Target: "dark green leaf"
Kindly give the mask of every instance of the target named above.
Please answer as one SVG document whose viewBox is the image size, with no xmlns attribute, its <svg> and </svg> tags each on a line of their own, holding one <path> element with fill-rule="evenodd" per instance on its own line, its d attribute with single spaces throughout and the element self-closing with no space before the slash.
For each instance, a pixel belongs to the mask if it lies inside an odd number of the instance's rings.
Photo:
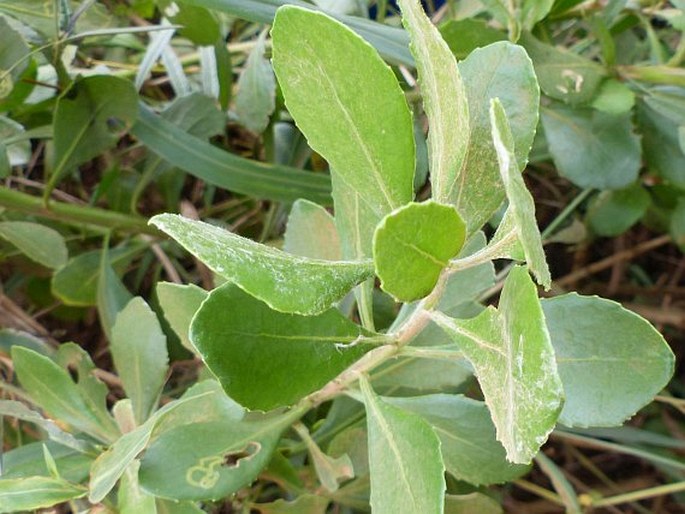
<svg viewBox="0 0 685 514">
<path fill-rule="evenodd" d="M 10 26 L 6 18 L 0 15 L 0 34 L 2 34 L 2 39 L 0 42 L 0 99 L 7 97 L 13 90 L 16 82 L 26 68 L 29 61 L 25 59 L 30 50 L 28 46 L 20 34 Z M 3 7 L 0 4 L 0 12 Z"/>
<path fill-rule="evenodd" d="M 230 284 L 213 290 L 192 321 L 190 338 L 210 369 L 222 384 L 228 395 L 249 409 L 267 410 L 292 403 L 323 386 L 368 351 L 367 345 L 345 346 L 361 335 L 361 329 L 334 309 L 315 316 L 307 317 L 277 312 Z"/>
<path fill-rule="evenodd" d="M 651 198 L 648 192 L 639 184 L 633 184 L 627 188 L 613 191 L 604 191 L 594 198 L 587 212 L 587 220 L 591 228 L 597 235 L 609 237 L 617 236 L 626 231 L 642 218 L 651 203 Z"/>
<path fill-rule="evenodd" d="M 459 20 L 448 20 L 439 27 L 442 36 L 457 59 L 464 59 L 474 50 L 502 40 L 506 40 L 506 34 L 499 30 L 489 27 L 484 20 L 469 18 Z"/>
</svg>

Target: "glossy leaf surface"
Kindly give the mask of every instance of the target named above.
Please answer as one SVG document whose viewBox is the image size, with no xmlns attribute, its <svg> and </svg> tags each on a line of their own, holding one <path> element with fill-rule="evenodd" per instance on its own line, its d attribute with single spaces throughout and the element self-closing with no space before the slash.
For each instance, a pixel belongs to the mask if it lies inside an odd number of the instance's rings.
<svg viewBox="0 0 685 514">
<path fill-rule="evenodd" d="M 196 315 L 191 326 L 190 338 L 207 365 L 220 382 L 230 397 L 249 409 L 267 410 L 293 403 L 324 385 L 369 350 L 364 344 L 348 347 L 361 333 L 361 329 L 334 309 L 309 317 L 280 313 L 232 285 L 228 284 L 212 291 Z"/>
</svg>

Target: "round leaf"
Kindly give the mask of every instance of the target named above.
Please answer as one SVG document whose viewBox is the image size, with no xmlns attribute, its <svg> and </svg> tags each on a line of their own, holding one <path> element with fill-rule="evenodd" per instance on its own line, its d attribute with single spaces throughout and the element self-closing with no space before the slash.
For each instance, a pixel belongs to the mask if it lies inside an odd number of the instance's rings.
<svg viewBox="0 0 685 514">
<path fill-rule="evenodd" d="M 412 301 L 427 295 L 434 287 L 442 270 L 447 266 L 450 259 L 458 254 L 464 244 L 466 228 L 464 222 L 453 207 L 430 201 L 423 203 L 411 203 L 386 216 L 376 230 L 374 237 L 374 261 L 377 274 L 381 280 L 381 287 L 400 301 Z"/>
</svg>

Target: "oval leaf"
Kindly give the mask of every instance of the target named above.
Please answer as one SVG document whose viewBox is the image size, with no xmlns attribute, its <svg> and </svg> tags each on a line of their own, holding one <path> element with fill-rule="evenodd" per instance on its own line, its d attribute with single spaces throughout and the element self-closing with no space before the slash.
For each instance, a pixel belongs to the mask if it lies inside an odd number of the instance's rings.
<svg viewBox="0 0 685 514">
<path fill-rule="evenodd" d="M 366 408 L 371 488 L 371 507 L 374 514 L 438 514 L 443 512 L 445 489 L 444 466 L 440 452 L 440 441 L 429 424 L 420 417 L 391 405 L 377 397 L 366 380 L 362 378 L 360 382 Z"/>
<path fill-rule="evenodd" d="M 453 207 L 429 201 L 424 203 L 412 203 L 397 210 L 386 216 L 376 230 L 374 237 L 374 261 L 376 273 L 381 280 L 381 287 L 400 301 L 409 302 L 423 297 L 430 293 L 437 281 L 442 270 L 447 267 L 451 258 L 458 254 L 464 244 L 466 227 L 460 216 Z"/>
<path fill-rule="evenodd" d="M 563 392 L 557 369 L 554 354 L 535 286 L 525 267 L 514 267 L 508 276 L 500 299 L 499 310 L 491 307 L 475 318 L 466 320 L 456 320 L 436 312 L 432 313 L 433 320 L 450 335 L 473 366 L 497 431 L 497 438 L 503 445 L 511 462 L 525 464 L 529 463 L 554 427 L 562 406 Z"/>
<path fill-rule="evenodd" d="M 455 203 L 458 195 L 457 178 L 462 171 L 470 136 L 469 125 L 469 115 L 466 91 L 461 78 L 455 57 L 437 29 L 426 15 L 419 0 L 400 0 L 403 22 L 411 38 L 411 49 L 416 61 L 419 82 L 424 106 L 429 122 L 428 148 L 433 198 L 441 203 Z"/>
<path fill-rule="evenodd" d="M 327 261 L 291 255 L 234 234 L 216 226 L 170 214 L 162 214 L 152 218 L 150 222 L 169 235 L 218 274 L 232 282 L 278 311 L 308 315 L 323 312 L 348 293 L 354 285 L 373 275 L 372 263 L 366 262 Z"/>
<path fill-rule="evenodd" d="M 190 338 L 207 365 L 220 382 L 229 396 L 250 409 L 267 410 L 290 404 L 323 386 L 368 351 L 364 345 L 344 347 L 359 337 L 362 330 L 334 309 L 317 316 L 307 317 L 281 313 L 270 309 L 262 302 L 246 294 L 235 286 L 228 284 L 213 291 L 196 314 L 190 328 Z"/>
<path fill-rule="evenodd" d="M 586 427 L 619 425 L 651 401 L 669 381 L 674 369 L 674 355 L 663 338 L 653 326 L 638 315 L 624 308 L 618 303 L 597 297 L 582 296 L 573 293 L 541 301 L 557 357 L 557 364 L 566 395 L 566 402 L 560 416 L 560 422 L 568 426 Z"/>
<path fill-rule="evenodd" d="M 85 496 L 87 491 L 82 487 L 58 478 L 36 476 L 16 479 L 0 479 L 0 513 L 13 513 L 46 507 Z"/>
<path fill-rule="evenodd" d="M 67 263 L 68 251 L 63 237 L 54 229 L 35 223 L 19 221 L 8 221 L 0 223 L 0 236 L 15 246 L 31 260 L 46 267 L 54 269 L 60 268 Z"/>
</svg>

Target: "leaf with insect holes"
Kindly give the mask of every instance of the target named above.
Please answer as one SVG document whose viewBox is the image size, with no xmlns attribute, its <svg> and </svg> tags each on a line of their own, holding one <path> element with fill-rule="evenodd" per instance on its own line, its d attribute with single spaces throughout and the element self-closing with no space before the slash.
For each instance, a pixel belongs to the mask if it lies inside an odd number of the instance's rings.
<svg viewBox="0 0 685 514">
<path fill-rule="evenodd" d="M 505 448 L 509 462 L 524 464 L 529 463 L 554 427 L 563 403 L 563 389 L 557 370 L 554 352 L 536 288 L 525 267 L 518 266 L 512 269 L 505 282 L 498 309 L 491 306 L 475 318 L 466 320 L 457 320 L 436 312 L 431 314 L 433 320 L 450 336 L 473 366 L 496 428 L 497 438 Z"/>
<path fill-rule="evenodd" d="M 429 294 L 437 282 L 441 271 L 448 266 L 449 260 L 458 254 L 464 243 L 466 226 L 454 207 L 429 201 L 422 203 L 411 203 L 396 210 L 385 217 L 376 230 L 374 237 L 374 263 L 377 275 L 381 280 L 381 287 L 397 299 L 406 302 L 416 300 Z"/>
<path fill-rule="evenodd" d="M 373 275 L 372 262 L 327 261 L 296 256 L 250 240 L 216 226 L 170 214 L 162 214 L 151 218 L 150 223 L 169 235 L 218 274 L 230 281 L 276 310 L 283 312 L 311 315 L 323 312 L 348 293 L 354 285 Z"/>
</svg>

